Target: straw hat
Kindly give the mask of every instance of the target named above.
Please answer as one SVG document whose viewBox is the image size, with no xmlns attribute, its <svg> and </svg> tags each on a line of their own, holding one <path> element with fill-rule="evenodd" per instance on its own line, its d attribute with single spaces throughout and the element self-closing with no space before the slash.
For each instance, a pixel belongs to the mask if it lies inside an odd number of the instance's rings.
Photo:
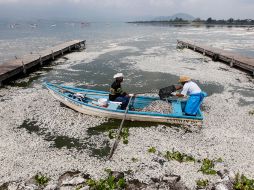
<svg viewBox="0 0 254 190">
<path fill-rule="evenodd" d="M 119 78 L 123 78 L 124 77 L 123 73 L 118 73 L 113 76 L 114 79 Z"/>
<path fill-rule="evenodd" d="M 180 84 L 182 82 L 187 82 L 191 80 L 191 78 L 187 76 L 180 76 L 179 80 Z"/>
</svg>

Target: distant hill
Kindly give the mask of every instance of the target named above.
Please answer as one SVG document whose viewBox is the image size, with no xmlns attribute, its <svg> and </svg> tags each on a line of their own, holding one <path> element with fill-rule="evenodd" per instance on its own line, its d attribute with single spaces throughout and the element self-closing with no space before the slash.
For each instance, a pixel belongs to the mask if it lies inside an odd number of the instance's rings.
<svg viewBox="0 0 254 190">
<path fill-rule="evenodd" d="M 181 19 L 189 21 L 192 21 L 196 18 L 191 15 L 184 13 L 178 13 L 176 14 L 175 14 L 171 16 L 163 16 L 157 17 L 151 20 L 154 21 L 166 21 L 173 20 L 177 18 L 181 18 Z"/>
</svg>

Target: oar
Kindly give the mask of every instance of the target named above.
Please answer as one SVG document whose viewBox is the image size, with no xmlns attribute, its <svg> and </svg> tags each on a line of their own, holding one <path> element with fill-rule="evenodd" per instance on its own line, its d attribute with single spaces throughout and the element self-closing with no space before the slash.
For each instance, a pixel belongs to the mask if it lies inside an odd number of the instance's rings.
<svg viewBox="0 0 254 190">
<path fill-rule="evenodd" d="M 129 109 L 129 106 L 131 102 L 132 98 L 132 95 L 129 100 L 128 104 L 125 110 L 124 116 L 121 122 L 117 135 L 116 139 L 112 147 L 109 155 L 108 158 L 109 159 L 112 157 L 115 150 L 116 149 L 120 139 L 120 136 L 123 125 L 126 118 L 127 113 Z"/>
</svg>

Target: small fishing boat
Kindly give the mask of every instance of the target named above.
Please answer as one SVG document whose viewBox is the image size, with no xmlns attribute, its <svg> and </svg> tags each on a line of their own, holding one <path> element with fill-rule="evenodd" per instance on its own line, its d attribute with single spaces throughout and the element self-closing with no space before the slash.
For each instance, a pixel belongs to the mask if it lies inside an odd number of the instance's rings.
<svg viewBox="0 0 254 190">
<path fill-rule="evenodd" d="M 103 117 L 118 119 L 123 119 L 125 114 L 125 110 L 121 110 L 119 102 L 114 102 L 108 101 L 106 105 L 100 103 L 100 100 L 108 99 L 108 92 L 104 91 L 100 91 L 73 87 L 61 85 L 57 85 L 50 83 L 44 83 L 44 85 L 55 98 L 67 106 L 77 111 L 85 114 Z M 161 99 L 158 97 L 141 96 L 137 96 L 133 99 L 132 106 L 134 109 L 128 110 L 125 120 L 138 121 L 154 122 L 163 123 L 180 124 L 187 125 L 193 125 L 201 127 L 203 118 L 202 111 L 201 113 L 200 108 L 196 116 L 190 116 L 184 114 L 183 109 L 186 103 L 186 100 L 180 99 L 169 99 L 168 103 L 170 103 L 172 109 L 171 113 L 166 114 L 155 112 L 145 112 L 141 110 L 153 102 Z"/>
</svg>

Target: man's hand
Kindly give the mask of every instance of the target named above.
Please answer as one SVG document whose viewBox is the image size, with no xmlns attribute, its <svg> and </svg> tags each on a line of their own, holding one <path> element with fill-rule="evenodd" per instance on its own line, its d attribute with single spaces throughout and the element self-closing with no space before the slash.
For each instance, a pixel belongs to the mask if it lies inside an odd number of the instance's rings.
<svg viewBox="0 0 254 190">
<path fill-rule="evenodd" d="M 176 92 L 172 92 L 171 95 L 176 96 L 177 93 Z"/>
</svg>

